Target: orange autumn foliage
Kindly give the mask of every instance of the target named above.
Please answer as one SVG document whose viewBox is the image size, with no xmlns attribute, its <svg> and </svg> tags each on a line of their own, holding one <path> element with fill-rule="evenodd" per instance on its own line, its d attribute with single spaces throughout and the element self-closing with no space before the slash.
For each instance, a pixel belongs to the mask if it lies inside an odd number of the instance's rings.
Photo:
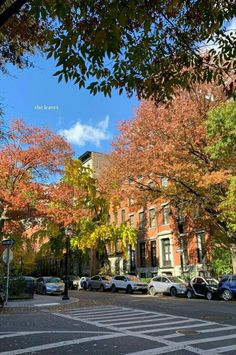
<svg viewBox="0 0 236 355">
<path fill-rule="evenodd" d="M 63 138 L 44 128 L 29 127 L 22 120 L 16 120 L 11 123 L 9 130 L 5 135 L 0 147 L 0 232 L 4 227 L 4 232 L 11 233 L 11 221 L 14 222 L 35 216 L 44 214 L 44 205 L 42 201 L 47 199 L 46 188 L 45 184 L 50 176 L 56 173 L 60 173 L 62 166 L 67 158 L 71 156 L 71 148 Z"/>
<path fill-rule="evenodd" d="M 197 207 L 202 213 L 203 219 L 216 225 L 222 230 L 226 227 L 219 210 L 219 206 L 226 195 L 230 180 L 234 172 L 217 160 L 212 159 L 206 148 L 212 143 L 211 139 L 207 134 L 206 120 L 208 111 L 226 100 L 219 86 L 205 85 L 198 85 L 190 92 L 181 91 L 170 104 L 157 106 L 151 101 L 142 101 L 134 119 L 120 124 L 120 135 L 115 138 L 114 149 L 110 157 L 111 164 L 102 178 L 101 184 L 106 184 L 116 205 L 129 196 L 135 196 L 136 202 L 145 199 L 168 201 L 173 211 L 181 204 L 182 213 L 193 217 Z M 163 177 L 168 179 L 168 187 L 163 187 L 160 181 Z"/>
</svg>

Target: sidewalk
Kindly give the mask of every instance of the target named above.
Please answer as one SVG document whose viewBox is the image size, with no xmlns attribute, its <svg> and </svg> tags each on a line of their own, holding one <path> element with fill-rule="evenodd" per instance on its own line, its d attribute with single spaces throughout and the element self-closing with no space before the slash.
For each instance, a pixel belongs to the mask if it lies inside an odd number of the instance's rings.
<svg viewBox="0 0 236 355">
<path fill-rule="evenodd" d="M 7 305 L 4 306 L 4 308 L 30 307 L 31 308 L 50 307 L 54 306 L 67 305 L 73 303 L 78 303 L 78 298 L 74 298 L 72 297 L 71 296 L 69 300 L 62 300 L 62 296 L 57 296 L 39 295 L 35 294 L 33 299 L 26 300 L 8 301 Z"/>
</svg>

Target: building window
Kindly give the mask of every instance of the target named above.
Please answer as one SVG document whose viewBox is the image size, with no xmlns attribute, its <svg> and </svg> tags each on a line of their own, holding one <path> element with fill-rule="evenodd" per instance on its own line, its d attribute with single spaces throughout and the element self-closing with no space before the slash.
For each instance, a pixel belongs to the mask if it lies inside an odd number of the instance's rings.
<svg viewBox="0 0 236 355">
<path fill-rule="evenodd" d="M 132 206 L 134 206 L 134 199 L 135 198 L 131 197 L 129 199 L 129 204 L 130 208 Z"/>
<path fill-rule="evenodd" d="M 114 215 L 114 222 L 116 226 L 118 223 L 118 212 L 115 212 Z"/>
<path fill-rule="evenodd" d="M 140 230 L 144 230 L 145 228 L 145 217 L 144 212 L 139 212 L 139 228 Z"/>
<path fill-rule="evenodd" d="M 129 223 L 131 227 L 134 227 L 134 215 L 132 214 L 133 215 L 129 215 Z"/>
<path fill-rule="evenodd" d="M 156 222 L 155 209 L 153 208 L 151 209 L 149 209 L 149 227 L 151 228 L 155 228 L 156 226 Z"/>
<path fill-rule="evenodd" d="M 201 233 L 197 233 L 196 238 L 197 236 L 197 259 L 198 263 L 205 264 L 206 260 L 206 247 L 205 236 L 204 232 L 199 232 Z"/>
<path fill-rule="evenodd" d="M 162 210 L 162 220 L 163 218 L 162 224 L 165 225 L 169 224 L 169 215 L 170 211 L 169 206 L 164 206 Z"/>
<path fill-rule="evenodd" d="M 134 271 L 136 269 L 135 254 L 135 250 L 132 249 L 131 245 L 129 246 L 130 250 L 130 271 Z"/>
<path fill-rule="evenodd" d="M 168 178 L 166 177 L 162 177 L 161 180 L 161 185 L 164 189 L 165 188 L 168 186 Z"/>
<path fill-rule="evenodd" d="M 145 267 L 145 242 L 141 242 L 143 243 L 140 243 L 140 265 L 141 267 Z"/>
<path fill-rule="evenodd" d="M 168 238 L 164 238 L 166 239 L 162 239 L 162 247 L 163 263 L 163 267 L 170 267 L 171 265 L 171 252 L 170 239 Z"/>
<path fill-rule="evenodd" d="M 121 212 L 121 222 L 124 223 L 125 223 L 125 209 L 122 209 Z"/>
<path fill-rule="evenodd" d="M 156 241 L 151 241 L 151 265 L 152 267 L 156 267 L 157 265 L 156 250 Z"/>
</svg>

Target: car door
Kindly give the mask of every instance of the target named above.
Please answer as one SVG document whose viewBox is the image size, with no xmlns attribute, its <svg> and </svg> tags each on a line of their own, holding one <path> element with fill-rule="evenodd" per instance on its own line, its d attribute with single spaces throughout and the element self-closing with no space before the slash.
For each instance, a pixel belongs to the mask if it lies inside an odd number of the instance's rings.
<svg viewBox="0 0 236 355">
<path fill-rule="evenodd" d="M 158 276 L 154 277 L 152 282 L 154 286 L 157 293 L 162 293 L 161 288 L 162 282 L 162 278 L 161 276 Z"/>
<path fill-rule="evenodd" d="M 203 278 L 199 277 L 197 277 L 196 279 L 195 277 L 194 288 L 197 294 L 204 296 L 206 292 L 206 283 Z"/>
<path fill-rule="evenodd" d="M 128 280 L 125 276 L 119 276 L 119 282 L 118 280 L 119 284 L 119 288 L 124 289 L 126 289 Z"/>
<path fill-rule="evenodd" d="M 232 275 L 231 277 L 230 275 L 229 282 L 229 288 L 233 294 L 236 294 L 236 275 Z"/>
<path fill-rule="evenodd" d="M 100 276 L 96 275 L 91 278 L 91 282 L 92 288 L 97 289 L 100 287 L 100 281 L 99 283 L 100 279 Z"/>
<path fill-rule="evenodd" d="M 161 280 L 160 284 L 160 288 L 162 293 L 169 292 L 170 283 L 167 277 L 162 277 Z"/>
</svg>

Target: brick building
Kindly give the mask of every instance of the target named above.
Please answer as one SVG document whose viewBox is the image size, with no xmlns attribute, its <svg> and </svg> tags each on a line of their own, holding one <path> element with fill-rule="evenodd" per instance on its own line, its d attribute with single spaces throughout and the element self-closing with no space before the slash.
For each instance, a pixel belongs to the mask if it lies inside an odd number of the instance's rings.
<svg viewBox="0 0 236 355">
<path fill-rule="evenodd" d="M 179 223 L 177 231 L 173 226 L 174 219 L 170 212 L 169 204 L 164 201 L 162 203 L 158 202 L 147 203 L 145 207 L 137 209 L 132 198 L 128 198 L 120 203 L 120 206 L 115 212 L 111 207 L 109 217 L 109 222 L 118 225 L 125 222 L 138 229 L 137 243 L 134 251 L 129 247 L 127 253 L 128 256 L 126 260 L 123 258 L 122 251 L 118 242 L 114 245 L 107 245 L 107 251 L 112 273 L 121 273 L 132 272 L 138 274 L 143 277 L 150 277 L 157 274 L 181 275 L 190 276 L 197 274 L 204 274 L 211 271 L 208 262 L 208 254 L 210 239 L 204 229 L 183 228 L 183 223 Z M 94 172 L 94 177 L 97 177 L 101 169 L 107 161 L 107 157 L 105 154 L 87 151 L 79 158 L 85 166 L 89 166 Z M 96 262 L 96 255 L 94 251 L 91 251 L 90 266 L 90 274 Z M 169 182 L 165 179 L 161 179 L 161 183 L 163 186 Z"/>
</svg>

